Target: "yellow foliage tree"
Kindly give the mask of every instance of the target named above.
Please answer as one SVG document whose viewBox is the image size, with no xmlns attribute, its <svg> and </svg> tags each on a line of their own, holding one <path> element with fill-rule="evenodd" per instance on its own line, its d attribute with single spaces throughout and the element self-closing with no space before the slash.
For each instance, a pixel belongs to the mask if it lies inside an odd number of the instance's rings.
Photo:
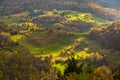
<svg viewBox="0 0 120 80">
<path fill-rule="evenodd" d="M 103 65 L 103 66 L 96 68 L 94 72 L 93 79 L 94 80 L 114 80 L 113 77 L 112 71 L 107 67 Z"/>
</svg>

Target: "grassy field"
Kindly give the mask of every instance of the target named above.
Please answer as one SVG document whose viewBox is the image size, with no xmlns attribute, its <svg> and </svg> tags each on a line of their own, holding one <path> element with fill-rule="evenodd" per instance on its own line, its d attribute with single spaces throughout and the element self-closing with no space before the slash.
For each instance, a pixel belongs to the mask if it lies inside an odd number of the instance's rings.
<svg viewBox="0 0 120 80">
<path fill-rule="evenodd" d="M 94 41 L 90 41 L 92 40 L 87 39 L 87 34 L 89 33 L 76 33 L 72 36 L 67 37 L 69 38 L 62 37 L 62 38 L 58 36 L 57 37 L 52 34 L 50 36 L 50 33 L 46 31 L 41 31 L 43 32 L 34 32 L 31 34 L 29 35 L 33 38 L 32 39 L 28 37 L 25 37 L 19 42 L 23 45 L 29 49 L 32 54 L 37 55 L 44 55 L 48 56 L 51 55 L 55 56 L 59 56 L 59 53 L 64 50 L 67 49 L 71 48 L 74 44 L 75 41 L 86 41 L 88 45 L 89 46 L 85 47 L 85 50 L 88 50 L 90 52 L 100 52 L 101 48 L 101 46 L 97 43 Z M 76 52 L 78 54 L 85 53 L 87 56 L 87 53 L 83 51 L 81 49 Z M 39 45 L 43 44 L 41 43 L 45 43 L 41 46 L 39 46 Z M 53 40 L 53 39 L 56 41 L 50 41 Z M 14 35 L 13 38 L 15 37 Z M 56 39 L 53 38 L 58 38 Z M 54 34 L 56 34 L 55 32 Z M 33 40 L 34 38 L 34 42 Z"/>
<path fill-rule="evenodd" d="M 16 23 L 21 23 L 19 21 L 21 16 L 22 17 L 28 16 L 29 12 L 20 12 L 22 13 L 18 13 L 7 16 L 3 16 L 0 20 L 0 22 L 2 22 L 10 26 Z"/>
<path fill-rule="evenodd" d="M 19 42 L 29 49 L 32 54 L 37 55 L 45 55 L 50 56 L 48 55 L 58 56 L 60 52 L 61 51 L 71 46 L 71 44 L 74 40 L 76 36 L 72 36 L 67 38 L 60 36 L 62 37 L 56 36 L 58 33 L 54 33 L 50 35 L 50 33 L 46 31 L 41 31 L 43 32 L 33 32 L 30 36 L 35 39 L 34 42 L 31 38 L 31 40 L 29 40 L 30 38 L 25 37 L 24 39 Z M 39 45 L 43 44 L 42 45 L 42 46 Z M 54 40 L 56 41 L 53 41 Z"/>
<path fill-rule="evenodd" d="M 19 18 L 15 17 L 14 18 L 12 17 L 7 17 L 5 18 L 4 16 L 4 18 L 0 20 L 0 22 L 6 23 L 7 25 L 11 25 L 15 23 L 19 23 L 19 20 L 18 22 Z"/>
<path fill-rule="evenodd" d="M 64 10 L 62 11 L 58 11 L 59 15 L 60 14 L 66 13 L 65 14 L 64 16 L 68 19 L 66 20 L 81 20 L 86 22 L 90 22 L 98 24 L 103 24 L 107 22 L 107 21 L 97 17 L 89 13 L 85 13 L 76 11 L 70 11 Z"/>
</svg>

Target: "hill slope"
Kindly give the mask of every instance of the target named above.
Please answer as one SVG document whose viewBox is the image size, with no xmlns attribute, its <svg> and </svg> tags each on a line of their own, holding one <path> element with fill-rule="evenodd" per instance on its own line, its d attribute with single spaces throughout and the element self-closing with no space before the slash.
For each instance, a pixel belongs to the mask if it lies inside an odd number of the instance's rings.
<svg viewBox="0 0 120 80">
<path fill-rule="evenodd" d="M 120 0 L 95 0 L 96 2 L 106 7 L 110 7 L 115 9 L 120 10 L 120 6 L 119 8 L 120 4 Z"/>
<path fill-rule="evenodd" d="M 93 39 L 97 40 L 99 43 L 108 48 L 112 48 L 118 50 L 120 50 L 120 42 L 119 44 L 120 38 L 120 21 L 118 21 L 111 24 L 106 25 L 108 26 L 102 26 L 96 27 L 91 29 L 90 34 L 90 38 Z"/>
<path fill-rule="evenodd" d="M 30 0 L 23 1 L 19 0 L 7 0 L 5 1 L 4 1 L 0 4 L 2 4 L 0 11 L 1 12 L 3 12 L 0 15 L 6 15 L 10 14 L 17 13 L 24 11 L 31 11 L 37 9 L 51 10 L 55 9 L 64 10 L 74 10 L 84 12 L 89 12 L 96 15 L 96 16 L 106 19 L 114 20 L 115 19 L 119 19 L 120 17 L 120 12 L 110 8 L 106 8 L 90 0 L 34 0 L 36 1 Z M 112 13 L 109 13 L 110 12 Z"/>
</svg>

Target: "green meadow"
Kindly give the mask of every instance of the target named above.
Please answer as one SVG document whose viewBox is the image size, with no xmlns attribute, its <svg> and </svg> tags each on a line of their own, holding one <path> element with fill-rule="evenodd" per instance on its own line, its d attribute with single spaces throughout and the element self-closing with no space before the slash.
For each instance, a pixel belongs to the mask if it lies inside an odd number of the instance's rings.
<svg viewBox="0 0 120 80">
<path fill-rule="evenodd" d="M 2 17 L 4 18 L 0 19 L 0 22 L 6 23 L 7 25 L 11 25 L 15 23 L 19 23 L 19 18 L 15 17 Z"/>
<path fill-rule="evenodd" d="M 106 20 L 99 18 L 94 15 L 90 13 L 86 13 L 75 11 L 68 10 L 70 11 L 66 10 L 61 10 L 63 11 L 58 11 L 58 13 L 62 15 L 63 13 L 64 15 L 64 17 L 68 19 L 66 20 L 72 20 L 73 21 L 78 20 L 82 20 L 82 21 L 94 23 L 99 24 L 103 24 L 107 22 Z"/>
</svg>

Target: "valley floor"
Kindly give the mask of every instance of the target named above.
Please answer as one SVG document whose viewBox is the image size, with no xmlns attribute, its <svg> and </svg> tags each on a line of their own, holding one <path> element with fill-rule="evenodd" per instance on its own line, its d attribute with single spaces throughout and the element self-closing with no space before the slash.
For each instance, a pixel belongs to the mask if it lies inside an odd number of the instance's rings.
<svg viewBox="0 0 120 80">
<path fill-rule="evenodd" d="M 61 63 L 62 62 L 68 59 L 68 55 L 72 53 L 74 53 L 74 54 L 79 56 L 81 59 L 85 59 L 90 58 L 94 60 L 95 58 L 97 62 L 98 61 L 98 63 L 94 65 L 97 66 L 102 65 L 106 65 L 110 67 L 111 68 L 117 68 L 114 66 L 119 66 L 120 62 L 118 61 L 120 60 L 119 57 L 120 56 L 119 54 L 120 52 L 112 50 L 113 49 L 106 49 L 102 46 L 100 45 L 95 41 L 88 39 L 88 33 L 73 33 L 72 36 L 67 37 L 69 38 L 66 38 L 62 36 L 63 39 L 58 40 L 58 35 L 56 38 L 57 33 L 49 35 L 50 37 L 49 39 L 48 35 L 49 33 L 45 31 L 41 32 L 37 31 L 39 32 L 36 32 L 30 33 L 30 35 L 33 39 L 34 36 L 35 43 L 30 37 L 29 39 L 29 35 L 28 33 L 27 37 L 24 38 L 19 42 L 23 45 L 28 48 L 35 57 L 39 57 L 52 56 L 53 67 L 56 67 L 63 71 L 65 67 L 65 64 Z M 40 46 L 41 43 L 45 43 L 46 44 L 41 44 L 44 46 Z M 56 41 L 52 42 L 53 38 L 55 38 L 54 40 Z M 54 63 L 58 61 L 59 61 L 61 62 L 59 63 Z M 99 61 L 102 61 L 102 63 L 100 62 Z M 46 40 L 42 40 L 42 39 L 44 39 Z M 40 39 L 38 38 L 41 38 L 41 40 Z M 31 42 L 28 41 L 33 41 Z M 39 43 L 36 42 L 38 41 Z M 103 62 L 102 60 L 103 58 Z M 34 44 L 31 44 L 32 43 Z"/>
</svg>

